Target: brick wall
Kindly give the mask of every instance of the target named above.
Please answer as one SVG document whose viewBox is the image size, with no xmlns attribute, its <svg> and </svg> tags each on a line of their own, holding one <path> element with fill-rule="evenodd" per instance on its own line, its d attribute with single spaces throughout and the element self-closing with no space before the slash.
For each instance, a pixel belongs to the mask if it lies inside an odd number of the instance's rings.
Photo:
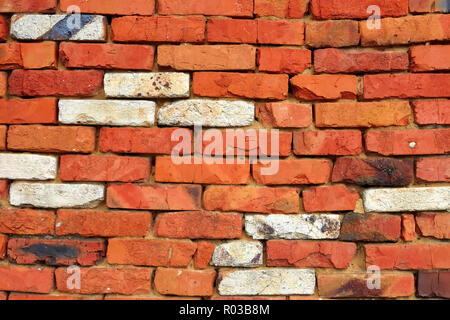
<svg viewBox="0 0 450 320">
<path fill-rule="evenodd" d="M 0 299 L 224 299 L 245 297 L 256 299 L 379 298 L 421 299 L 433 297 L 450 298 L 450 60 L 450 4 L 442 0 L 91 0 L 1 0 L 0 5 L 0 243 Z M 210 142 L 226 136 L 226 129 L 242 128 L 249 135 L 243 148 L 228 138 L 211 151 Z M 275 171 L 267 175 L 268 163 L 250 161 L 253 152 L 280 157 Z M 173 136 L 199 141 L 193 148 L 190 142 L 183 158 L 172 156 L 180 141 Z M 374 266 L 381 271 L 378 288 L 368 286 Z M 380 9 L 381 21 L 374 20 L 367 8 L 374 5 Z M 71 6 L 77 6 L 83 15 L 64 16 Z M 203 132 L 194 131 L 194 124 L 204 125 Z M 219 163 L 227 153 L 232 161 Z"/>
</svg>

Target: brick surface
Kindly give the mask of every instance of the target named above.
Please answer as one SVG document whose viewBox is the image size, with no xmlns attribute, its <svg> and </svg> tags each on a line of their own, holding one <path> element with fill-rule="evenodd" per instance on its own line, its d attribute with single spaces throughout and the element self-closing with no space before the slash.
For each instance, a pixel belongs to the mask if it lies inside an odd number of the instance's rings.
<svg viewBox="0 0 450 320">
<path fill-rule="evenodd" d="M 419 213 L 416 217 L 416 221 L 417 227 L 421 235 L 425 237 L 430 237 L 440 239 L 450 239 L 450 217 L 445 214 L 423 213 Z"/>
<path fill-rule="evenodd" d="M 213 18 L 209 18 L 207 24 L 207 38 L 208 42 L 238 43 L 252 43 L 252 44 L 257 42 L 257 21 L 252 20 L 238 19 L 231 19 Z"/>
<path fill-rule="evenodd" d="M 152 15 L 155 10 L 155 0 L 138 0 L 131 3 L 124 2 L 120 0 L 92 0 L 87 2 L 82 0 L 60 0 L 60 9 L 65 12 L 71 6 L 75 5 L 79 7 L 81 12 L 86 13 L 106 14 L 131 15 Z"/>
<path fill-rule="evenodd" d="M 295 132 L 293 138 L 293 150 L 295 155 L 359 155 L 362 151 L 362 137 L 360 131 L 325 131 L 313 131 Z"/>
<path fill-rule="evenodd" d="M 180 0 L 162 0 L 158 2 L 158 13 L 165 15 L 169 14 L 178 15 L 201 15 L 226 16 L 247 17 L 253 15 L 253 1 L 249 0 L 231 0 L 226 2 L 219 0 L 213 0 L 206 2 L 199 0 L 194 0 L 187 2 Z"/>
<path fill-rule="evenodd" d="M 450 182 L 450 158 L 421 158 L 416 163 L 416 176 L 419 180 L 427 182 Z"/>
<path fill-rule="evenodd" d="M 346 47 L 358 45 L 360 40 L 360 36 L 358 26 L 358 22 L 349 20 L 329 20 L 331 21 L 317 22 L 307 22 L 305 33 L 306 33 L 305 40 L 306 45 L 316 48 L 331 47 Z"/>
<path fill-rule="evenodd" d="M 0 289 L 8 291 L 28 292 L 43 293 L 48 293 L 54 288 L 54 272 L 52 268 L 11 266 L 0 266 Z"/>
<path fill-rule="evenodd" d="M 47 211 L 24 209 L 0 209 L 0 232 L 8 234 L 33 235 L 40 235 L 53 234 L 54 232 L 55 216 L 53 212 Z"/>
<path fill-rule="evenodd" d="M 304 207 L 306 212 L 331 211 L 342 211 L 355 210 L 356 202 L 359 198 L 358 192 L 350 189 L 344 186 L 330 186 L 328 187 L 315 187 L 307 189 L 302 193 Z"/>
<path fill-rule="evenodd" d="M 263 44 L 270 44 L 293 45 L 304 45 L 304 40 L 305 26 L 303 21 L 297 20 L 258 20 L 258 43 Z"/>
<path fill-rule="evenodd" d="M 10 43 L 0 44 L 0 51 L 1 55 L 0 60 L 0 69 L 6 70 L 9 69 L 41 69 L 45 68 L 54 69 L 57 67 L 57 55 L 56 57 L 57 45 L 53 42 L 42 42 L 40 43 Z"/>
<path fill-rule="evenodd" d="M 155 274 L 155 289 L 161 294 L 165 295 L 188 296 L 208 296 L 212 295 L 214 282 L 216 277 L 216 272 L 213 270 L 205 270 L 201 271 L 193 270 L 171 269 L 158 268 Z"/>
<path fill-rule="evenodd" d="M 425 100 L 423 101 L 417 101 L 412 104 L 414 113 L 415 121 L 417 123 L 420 125 L 439 124 L 445 125 L 446 124 L 450 124 L 450 101 L 446 100 Z"/>
<path fill-rule="evenodd" d="M 302 73 L 311 66 L 311 51 L 308 50 L 296 49 L 262 48 L 258 48 L 258 61 L 259 71 L 274 73 L 281 73 L 298 74 Z"/>
<path fill-rule="evenodd" d="M 41 98 L 37 99 L 0 99 L 0 123 L 11 124 L 51 124 L 57 122 L 57 101 L 53 98 Z"/>
<path fill-rule="evenodd" d="M 298 99 L 305 100 L 327 100 L 350 99 L 355 99 L 357 94 L 357 79 L 355 76 L 345 75 L 299 75 L 294 77 L 290 80 L 294 96 Z"/>
<path fill-rule="evenodd" d="M 375 5 L 379 7 L 381 12 L 381 17 L 391 17 L 406 16 L 408 13 L 408 0 L 401 0 L 394 2 L 387 0 L 354 0 L 346 1 L 344 5 L 338 0 L 311 0 L 311 12 L 315 19 L 341 19 L 346 18 L 365 19 L 370 16 L 370 11 L 366 10 L 372 5 Z"/>
<path fill-rule="evenodd" d="M 312 109 L 311 105 L 306 104 L 288 103 L 280 102 L 278 103 L 269 103 L 261 105 L 257 108 L 257 118 L 266 126 L 271 126 L 277 128 L 302 128 L 309 127 L 312 123 Z"/>
</svg>

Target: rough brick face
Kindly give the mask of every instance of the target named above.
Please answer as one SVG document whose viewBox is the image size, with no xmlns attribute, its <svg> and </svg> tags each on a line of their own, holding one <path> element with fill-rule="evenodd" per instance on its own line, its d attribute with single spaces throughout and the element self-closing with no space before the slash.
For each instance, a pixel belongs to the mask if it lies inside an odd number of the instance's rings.
<svg viewBox="0 0 450 320">
<path fill-rule="evenodd" d="M 303 132 L 295 132 L 293 138 L 293 150 L 296 155 L 359 155 L 362 151 L 362 137 L 360 131 L 305 131 Z"/>
<path fill-rule="evenodd" d="M 309 127 L 312 123 L 312 110 L 311 105 L 279 102 L 280 103 L 268 103 L 264 105 L 260 105 L 257 111 L 257 116 L 262 123 L 266 126 L 271 126 L 277 128 L 304 128 Z"/>
<path fill-rule="evenodd" d="M 0 61 L 0 69 L 22 69 L 20 68 L 29 69 L 41 69 L 45 68 L 54 69 L 57 67 L 57 59 L 56 55 L 57 47 L 55 42 L 43 42 L 41 43 L 12 43 L 0 44 L 0 50 L 1 54 Z"/>
<path fill-rule="evenodd" d="M 11 124 L 49 124 L 57 122 L 57 100 L 53 98 L 41 98 L 37 99 L 0 99 L 0 123 Z"/>
<path fill-rule="evenodd" d="M 308 9 L 309 0 L 255 0 L 255 4 L 254 12 L 256 15 L 261 17 L 266 16 L 270 16 L 282 18 L 302 18 L 305 14 Z"/>
<path fill-rule="evenodd" d="M 77 0 L 60 0 L 60 9 L 65 12 L 69 7 L 74 5 L 78 6 L 83 13 L 109 14 L 120 15 L 152 15 L 155 10 L 155 0 L 134 0 L 130 3 L 119 0 L 93 0 L 89 1 Z"/>
<path fill-rule="evenodd" d="M 358 24 L 356 21 L 346 20 L 329 20 L 331 21 L 319 22 L 309 22 L 306 26 L 306 30 L 305 43 L 309 46 L 316 48 L 331 47 L 345 47 L 358 45 L 360 40 L 360 36 L 358 28 Z"/>
<path fill-rule="evenodd" d="M 416 221 L 418 229 L 423 237 L 430 237 L 438 239 L 450 239 L 450 216 L 445 214 L 425 213 L 421 213 L 416 216 Z"/>
<path fill-rule="evenodd" d="M 446 100 L 425 100 L 423 101 L 417 101 L 413 103 L 413 108 L 415 120 L 419 125 L 440 124 L 445 125 L 450 123 L 450 101 Z"/>
<path fill-rule="evenodd" d="M 212 0 L 207 2 L 200 0 L 193 0 L 188 2 L 181 0 L 162 0 L 158 2 L 158 14 L 168 15 L 172 14 L 177 15 L 215 15 L 228 16 L 245 17 L 253 15 L 253 1 L 249 0 L 230 0 L 225 2 L 220 0 Z"/>
<path fill-rule="evenodd" d="M 304 45 L 304 32 L 305 26 L 303 22 L 298 20 L 258 20 L 258 43 L 263 44 L 270 44 L 293 45 Z"/>
<path fill-rule="evenodd" d="M 311 66 L 311 51 L 308 50 L 296 49 L 262 48 L 258 48 L 258 61 L 259 71 L 274 73 L 282 73 L 297 74 L 302 73 Z"/>
<path fill-rule="evenodd" d="M 0 41 L 6 41 L 7 37 L 8 39 L 9 31 L 9 25 L 5 17 L 6 16 L 0 15 Z"/>
<path fill-rule="evenodd" d="M 257 43 L 257 21 L 252 20 L 238 19 L 232 19 L 212 18 L 208 19 L 207 26 L 207 38 L 208 42 L 238 43 Z"/>
<path fill-rule="evenodd" d="M 371 214 L 361 214 L 351 213 L 345 215 L 343 220 L 339 239 L 346 241 L 356 241 L 379 242 L 395 242 L 400 239 L 401 229 L 401 217 L 393 215 Z"/>
<path fill-rule="evenodd" d="M 155 285 L 156 289 L 160 294 L 167 295 L 190 296 L 210 296 L 213 292 L 213 286 L 216 276 L 216 272 L 213 270 L 196 271 L 192 270 L 170 269 L 158 268 L 155 274 Z"/>
<path fill-rule="evenodd" d="M 54 232 L 55 216 L 53 212 L 27 209 L 0 209 L 0 232 L 8 234 L 33 235 L 40 235 L 53 234 Z"/>
<path fill-rule="evenodd" d="M 294 96 L 298 99 L 305 100 L 327 100 L 350 99 L 355 99 L 357 94 L 357 79 L 355 76 L 345 75 L 298 75 L 290 79 Z"/>
<path fill-rule="evenodd" d="M 421 158 L 416 163 L 416 176 L 420 181 L 431 182 L 450 182 L 450 158 Z"/>
<path fill-rule="evenodd" d="M 24 292 L 44 293 L 48 293 L 53 289 L 54 273 L 53 269 L 49 268 L 26 267 L 12 266 L 0 266 L 0 290 Z"/>
<path fill-rule="evenodd" d="M 359 196 L 357 192 L 347 188 L 344 186 L 332 186 L 330 187 L 315 187 L 307 189 L 302 193 L 304 206 L 306 212 L 333 211 L 343 211 L 354 210 Z"/>
<path fill-rule="evenodd" d="M 40 1 L 18 0 L 4 0 L 0 6 L 0 12 L 55 12 L 57 4 L 57 0 L 44 0 Z"/>
</svg>

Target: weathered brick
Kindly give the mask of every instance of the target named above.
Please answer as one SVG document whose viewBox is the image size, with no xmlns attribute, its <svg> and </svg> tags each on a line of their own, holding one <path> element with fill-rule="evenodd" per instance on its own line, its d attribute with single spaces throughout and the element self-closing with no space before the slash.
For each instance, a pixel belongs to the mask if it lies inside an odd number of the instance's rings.
<svg viewBox="0 0 450 320">
<path fill-rule="evenodd" d="M 316 73 L 350 73 L 373 72 L 396 71 L 404 71 L 409 69 L 409 62 L 408 53 L 404 52 L 386 51 L 378 51 L 372 50 L 368 51 L 364 51 L 352 49 L 348 50 L 330 48 L 326 49 L 314 50 L 314 69 Z"/>
<path fill-rule="evenodd" d="M 11 125 L 8 131 L 8 149 L 13 150 L 17 150 L 41 152 L 57 152 L 66 153 L 70 152 L 87 153 L 93 152 L 95 148 L 95 128 L 87 127 L 52 126 L 31 125 L 27 126 Z"/>
<path fill-rule="evenodd" d="M 0 123 L 11 124 L 49 124 L 57 122 L 57 100 L 54 98 L 40 98 L 36 99 L 0 99 Z"/>
<path fill-rule="evenodd" d="M 450 265 L 450 244 L 409 244 L 405 245 L 401 244 L 395 245 L 382 245 L 384 244 L 376 245 L 369 244 L 364 246 L 366 258 L 366 266 L 375 265 L 384 270 L 417 270 L 440 269 L 448 269 Z"/>
<path fill-rule="evenodd" d="M 0 153 L 0 178 L 12 180 L 50 180 L 55 178 L 57 174 L 57 158 L 52 156 L 46 156 L 30 154 L 4 153 Z"/>
<path fill-rule="evenodd" d="M 105 128 L 105 127 L 100 130 L 99 143 L 99 150 L 104 153 L 108 152 L 123 153 L 142 153 L 147 154 L 151 153 L 156 154 L 171 154 L 173 149 L 179 142 L 174 140 L 173 142 L 171 138 L 175 131 L 186 135 L 192 137 L 191 130 L 187 129 L 173 128 Z"/>
<path fill-rule="evenodd" d="M 16 293 L 12 293 L 8 296 L 8 300 L 23 301 L 41 301 L 45 300 L 50 301 L 73 300 L 103 300 L 103 296 L 85 296 L 63 295 L 34 294 Z"/>
<path fill-rule="evenodd" d="M 392 159 L 384 158 L 372 158 L 366 159 L 350 157 L 343 158 L 338 158 L 335 163 L 333 170 L 332 179 L 333 182 L 340 182 L 351 183 L 363 186 L 407 186 L 412 183 L 414 174 L 414 166 L 413 161 L 409 160 Z"/>
<path fill-rule="evenodd" d="M 108 240 L 108 246 L 107 259 L 109 264 L 120 264 L 142 266 L 186 267 L 189 265 L 197 248 L 197 244 L 190 241 L 173 241 L 159 240 L 115 238 Z"/>
<path fill-rule="evenodd" d="M 314 48 L 333 47 L 345 47 L 358 45 L 360 40 L 360 35 L 357 21 L 345 20 L 328 20 L 330 21 L 312 22 L 308 22 L 306 25 L 306 32 L 305 41 L 306 45 Z"/>
<path fill-rule="evenodd" d="M 338 274 L 321 274 L 317 275 L 319 295 L 322 297 L 333 298 L 372 298 L 376 297 L 387 298 L 393 298 L 414 296 L 415 291 L 415 282 L 413 273 L 384 273 L 380 274 L 380 288 L 371 288 L 367 285 L 373 281 L 370 274 L 366 273 L 342 273 Z"/>
<path fill-rule="evenodd" d="M 9 24 L 5 16 L 1 15 L 0 16 L 0 41 L 5 41 L 8 39 L 9 35 Z"/>
<path fill-rule="evenodd" d="M 255 5 L 254 11 L 255 15 L 260 17 L 265 16 L 272 16 L 282 18 L 302 18 L 308 10 L 309 0 L 255 0 L 254 7 Z"/>
<path fill-rule="evenodd" d="M 255 70 L 256 49 L 255 47 L 244 45 L 200 45 L 184 46 L 162 45 L 158 47 L 158 65 L 161 67 L 169 67 L 176 70 Z"/>
<path fill-rule="evenodd" d="M 0 180 L 0 200 L 3 200 L 7 198 L 9 193 L 9 182 L 6 180 Z"/>
<path fill-rule="evenodd" d="M 215 249 L 215 244 L 211 242 L 205 241 L 201 241 L 197 242 L 197 250 L 194 256 L 194 265 L 195 269 L 203 269 L 207 268 L 210 263 L 213 254 Z"/>
<path fill-rule="evenodd" d="M 80 8 L 80 12 L 87 13 L 105 14 L 114 15 L 153 15 L 155 10 L 155 0 L 134 0 L 131 2 L 126 2 L 119 0 L 92 0 L 88 1 L 80 0 L 60 0 L 60 10 L 67 11 L 69 7 L 74 5 Z"/>
<path fill-rule="evenodd" d="M 408 242 L 414 241 L 415 237 L 415 222 L 414 215 L 408 214 L 404 214 L 401 216 L 402 222 L 402 237 L 403 241 Z"/>
<path fill-rule="evenodd" d="M 202 190 L 200 185 L 171 185 L 163 184 L 147 185 L 125 184 L 119 185 L 109 185 L 107 189 L 107 206 L 111 208 L 139 209 L 158 210 L 193 210 L 200 209 L 201 205 L 201 196 Z"/>
<path fill-rule="evenodd" d="M 67 68 L 86 68 L 109 69 L 142 70 L 153 70 L 154 50 L 153 46 L 139 45 L 113 44 L 90 44 L 86 43 L 80 44 L 65 42 L 60 44 L 59 55 L 62 62 Z"/>
<path fill-rule="evenodd" d="M 321 100 L 356 99 L 358 92 L 358 81 L 356 76 L 348 75 L 297 75 L 290 80 L 294 96 L 298 99 L 303 100 Z"/>
<path fill-rule="evenodd" d="M 418 296 L 423 297 L 435 297 L 450 298 L 450 271 L 420 271 L 418 275 Z"/>
<path fill-rule="evenodd" d="M 72 265 L 77 263 L 83 266 L 90 266 L 99 262 L 105 254 L 106 249 L 103 241 L 60 240 L 33 239 L 19 238 L 12 238 L 8 243 L 8 259 L 11 263 L 24 264 L 30 264 L 43 263 L 49 265 Z"/>
<path fill-rule="evenodd" d="M 413 102 L 413 106 L 415 121 L 417 123 L 420 125 L 437 124 L 450 124 L 450 100 L 426 100 L 422 101 L 417 101 Z"/>
<path fill-rule="evenodd" d="M 360 131 L 323 131 L 314 131 L 294 132 L 293 143 L 294 154 L 299 155 L 359 155 L 362 151 L 362 136 Z"/>
<path fill-rule="evenodd" d="M 2 265 L 0 268 L 0 290 L 24 292 L 44 293 L 48 293 L 53 290 L 54 272 L 52 268 L 34 267 L 25 267 L 9 265 Z"/>
<path fill-rule="evenodd" d="M 0 209 L 0 233 L 27 235 L 54 234 L 55 217 L 54 213 L 49 211 L 45 211 L 25 209 Z"/>
<path fill-rule="evenodd" d="M 264 164 L 256 164 L 252 165 L 252 169 L 253 177 L 257 183 L 267 185 L 283 185 L 316 184 L 324 184 L 328 182 L 331 175 L 332 165 L 331 161 L 324 159 L 299 159 L 295 160 L 279 160 L 278 163 L 279 170 L 274 174 L 270 175 L 263 175 L 260 170 L 268 166 Z"/>
<path fill-rule="evenodd" d="M 27 69 L 38 69 L 49 68 L 53 69 L 57 68 L 57 59 L 56 55 L 57 47 L 56 43 L 52 42 L 30 43 L 10 43 L 0 44 L 0 69 L 18 69 L 22 68 Z"/>
<path fill-rule="evenodd" d="M 214 289 L 214 284 L 216 276 L 216 272 L 213 270 L 191 270 L 175 269 L 157 268 L 154 281 L 156 290 L 163 295 L 192 296 L 212 296 Z"/>
<path fill-rule="evenodd" d="M 174 238 L 207 239 L 237 239 L 241 237 L 242 231 L 242 217 L 240 214 L 214 213 L 203 211 L 187 211 L 183 212 L 164 213 L 158 215 L 155 222 L 155 236 L 159 237 Z"/>
<path fill-rule="evenodd" d="M 208 164 L 206 163 L 196 164 L 196 160 L 201 163 L 202 159 L 189 158 L 189 164 L 185 163 L 177 164 L 172 157 L 157 157 L 155 167 L 155 181 L 160 182 L 185 183 L 218 184 L 248 184 L 250 180 L 250 165 L 248 161 L 243 164 L 236 163 L 234 164 L 228 164 L 224 163 L 220 164 Z"/>
<path fill-rule="evenodd" d="M 366 149 L 371 152 L 375 152 L 384 155 L 405 155 L 438 154 L 444 154 L 450 152 L 450 129 L 424 129 L 420 130 L 414 129 L 408 130 L 370 130 L 367 132 L 365 137 Z"/>
<path fill-rule="evenodd" d="M 357 249 L 356 244 L 352 243 L 319 241 L 297 241 L 275 240 L 271 240 L 267 242 L 267 265 L 281 267 L 296 267 L 327 268 L 344 269 L 348 267 L 355 256 Z"/>
<path fill-rule="evenodd" d="M 450 11 L 450 7 L 447 0 L 409 0 L 409 8 L 410 12 L 418 13 L 439 12 L 448 12 Z"/>
<path fill-rule="evenodd" d="M 123 182 L 144 181 L 148 179 L 150 175 L 151 167 L 150 159 L 146 158 L 111 156 L 103 156 L 89 155 L 85 156 L 77 155 L 69 155 L 60 157 L 60 176 L 62 181 L 118 181 Z"/>
<path fill-rule="evenodd" d="M 9 91 L 10 95 L 25 96 L 23 97 L 34 96 L 94 96 L 99 92 L 102 87 L 103 79 L 103 72 L 92 70 L 83 71 L 49 70 L 42 71 L 36 70 L 14 70 L 9 77 Z"/>
<path fill-rule="evenodd" d="M 5 72 L 0 72 L 0 97 L 5 97 L 7 92 L 8 82 L 8 74 Z"/>
<path fill-rule="evenodd" d="M 6 140 L 7 130 L 7 126 L 0 126 L 0 150 L 5 150 L 6 148 Z"/>
<path fill-rule="evenodd" d="M 253 20 L 233 19 L 214 18 L 208 19 L 207 28 L 207 38 L 208 42 L 236 43 L 251 43 L 253 44 L 257 42 L 257 21 Z"/>
<path fill-rule="evenodd" d="M 450 182 L 450 158 L 423 158 L 416 161 L 416 176 L 420 181 L 431 182 Z"/>
<path fill-rule="evenodd" d="M 38 1 L 26 0 L 3 0 L 0 6 L 0 12 L 55 12 L 57 4 L 57 0 L 42 0 Z"/>
<path fill-rule="evenodd" d="M 271 48 L 258 48 L 258 61 L 259 71 L 264 72 L 296 74 L 302 74 L 307 68 L 311 67 L 311 51 L 302 49 Z"/>
<path fill-rule="evenodd" d="M 195 72 L 193 78 L 193 91 L 195 95 L 209 97 L 237 97 L 255 99 L 282 100 L 286 99 L 288 95 L 288 83 L 289 79 L 288 75 L 277 74 L 272 75 L 266 74 L 236 73 L 214 72 Z"/>
<path fill-rule="evenodd" d="M 0 260 L 4 259 L 5 255 L 6 255 L 7 249 L 8 237 L 5 235 L 0 235 Z"/>
<path fill-rule="evenodd" d="M 257 267 L 263 265 L 263 247 L 262 243 L 254 241 L 234 241 L 221 244 L 216 247 L 212 258 L 211 265 L 225 267 Z"/>
<path fill-rule="evenodd" d="M 333 211 L 341 211 L 354 210 L 356 206 L 356 202 L 359 198 L 358 192 L 350 189 L 345 186 L 325 186 L 323 187 L 314 187 L 304 190 L 302 194 L 304 207 L 306 212 Z"/>
<path fill-rule="evenodd" d="M 416 46 L 410 48 L 411 64 L 411 70 L 414 72 L 433 71 L 437 71 L 441 70 L 443 71 L 450 70 L 450 63 L 448 57 L 450 54 L 450 45 L 432 45 L 430 46 Z"/>
<path fill-rule="evenodd" d="M 150 293 L 151 287 L 152 270 L 148 268 L 136 268 L 132 267 L 120 268 L 102 267 L 100 268 L 80 268 L 80 275 L 81 277 L 80 281 L 82 285 L 77 290 L 76 286 L 72 289 L 68 286 L 73 284 L 69 278 L 72 274 L 71 270 L 64 268 L 59 268 L 55 270 L 56 285 L 58 290 L 62 292 L 88 294 L 113 294 L 113 293 L 126 295 L 141 294 L 146 294 Z"/>
<path fill-rule="evenodd" d="M 386 242 L 388 241 L 395 242 L 399 240 L 401 232 L 401 217 L 395 215 L 373 214 L 367 214 L 349 213 L 344 216 L 340 233 L 339 239 L 345 241 L 356 241 L 379 242 Z"/>
<path fill-rule="evenodd" d="M 289 188 L 274 188 L 248 187 L 220 186 L 208 186 L 204 192 L 203 201 L 203 205 L 206 210 L 225 211 L 232 211 L 270 213 L 299 213 L 299 195 L 297 189 Z"/>
<path fill-rule="evenodd" d="M 380 8 L 382 17 L 395 17 L 408 15 L 408 0 L 388 1 L 390 0 L 350 0 L 343 3 L 339 0 L 311 0 L 311 12 L 315 19 L 343 19 L 347 18 L 360 19 L 367 19 L 372 13 L 367 9 L 372 5 L 378 6 Z"/>
<path fill-rule="evenodd" d="M 141 42 L 145 43 L 152 42 L 188 42 L 197 43 L 202 42 L 205 38 L 205 27 L 206 21 L 204 17 L 165 17 L 161 16 L 155 17 L 124 16 L 113 19 L 111 25 L 112 33 L 111 37 L 114 42 Z"/>
<path fill-rule="evenodd" d="M 419 15 L 396 18 L 386 18 L 380 20 L 380 28 L 370 28 L 365 20 L 360 22 L 361 41 L 361 46 L 386 46 L 434 41 L 444 41 L 450 39 L 450 28 L 447 27 L 450 23 L 450 16 L 435 14 L 433 15 Z"/>
<path fill-rule="evenodd" d="M 225 2 L 220 0 L 211 0 L 206 2 L 201 0 L 192 0 L 188 2 L 181 0 L 160 0 L 158 3 L 158 13 L 162 15 L 201 15 L 224 16 L 249 17 L 253 17 L 253 1 L 249 0 L 230 0 Z"/>
<path fill-rule="evenodd" d="M 312 123 L 312 106 L 308 104 L 288 103 L 280 102 L 278 103 L 268 103 L 257 106 L 257 118 L 261 121 L 264 126 L 269 126 L 277 128 L 304 128 L 309 127 Z"/>
<path fill-rule="evenodd" d="M 84 237 L 108 237 L 145 236 L 149 233 L 152 219 L 149 212 L 106 211 L 69 210 L 58 210 L 56 221 L 56 234 L 60 236 L 72 235 Z"/>
<path fill-rule="evenodd" d="M 299 20 L 258 20 L 257 28 L 258 30 L 258 44 L 270 44 L 293 45 L 304 45 L 305 29 L 305 25 L 303 21 Z"/>
<path fill-rule="evenodd" d="M 441 214 L 437 213 L 438 214 L 430 213 L 419 213 L 416 217 L 416 221 L 418 229 L 421 235 L 425 237 L 431 237 L 439 239 L 450 239 L 450 215 L 445 213 Z"/>
</svg>

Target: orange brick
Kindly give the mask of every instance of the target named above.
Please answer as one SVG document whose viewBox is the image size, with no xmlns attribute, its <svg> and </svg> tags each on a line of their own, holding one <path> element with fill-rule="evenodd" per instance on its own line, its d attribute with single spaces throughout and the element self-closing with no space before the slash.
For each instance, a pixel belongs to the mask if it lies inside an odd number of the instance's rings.
<svg viewBox="0 0 450 320">
<path fill-rule="evenodd" d="M 5 235 L 0 235 L 0 260 L 4 259 L 5 255 L 7 251 L 7 249 L 8 237 Z"/>
<path fill-rule="evenodd" d="M 8 39 L 9 35 L 9 26 L 8 22 L 5 17 L 6 16 L 0 15 L 0 41 L 5 41 Z"/>
<path fill-rule="evenodd" d="M 5 126 L 0 125 L 0 150 L 5 150 L 6 148 L 6 141 L 7 131 L 7 127 Z"/>
<path fill-rule="evenodd" d="M 22 267 L 10 265 L 2 265 L 0 268 L 0 290 L 24 292 L 45 293 L 49 293 L 53 288 L 54 276 L 54 272 L 52 268 L 34 267 Z"/>
<path fill-rule="evenodd" d="M 153 15 L 155 10 L 155 0 L 133 0 L 132 2 L 128 2 L 120 0 L 92 0 L 88 1 L 80 0 L 60 0 L 60 11 L 66 11 L 69 7 L 74 5 L 80 7 L 80 12 L 87 13 L 104 14 L 117 15 Z"/>
<path fill-rule="evenodd" d="M 339 239 L 345 241 L 357 241 L 380 242 L 396 242 L 400 239 L 401 231 L 401 217 L 397 215 L 389 215 L 376 213 L 372 214 L 346 213 L 342 221 Z"/>
<path fill-rule="evenodd" d="M 359 45 L 360 37 L 357 21 L 345 20 L 328 20 L 330 21 L 312 22 L 308 22 L 306 25 L 306 30 L 305 43 L 309 46 L 316 48 L 331 47 L 346 47 Z"/>
<path fill-rule="evenodd" d="M 5 72 L 0 72 L 0 98 L 6 96 L 8 83 L 8 74 Z"/>
<path fill-rule="evenodd" d="M 358 81 L 356 76 L 350 75 L 298 75 L 290 79 L 294 96 L 298 99 L 305 100 L 327 100 L 350 99 L 356 99 L 358 91 Z"/>
<path fill-rule="evenodd" d="M 194 267 L 197 269 L 203 269 L 207 268 L 210 262 L 215 249 L 215 247 L 214 243 L 206 241 L 201 241 L 197 243 L 197 250 L 194 256 Z"/>
<path fill-rule="evenodd" d="M 303 21 L 297 20 L 258 20 L 258 43 L 263 44 L 272 44 L 295 45 L 304 45 L 304 40 L 305 26 Z"/>
<path fill-rule="evenodd" d="M 301 18 L 304 16 L 308 9 L 309 0 L 255 0 L 255 6 L 254 11 L 255 15 L 262 17 L 263 16 L 272 16 L 282 18 Z"/>
<path fill-rule="evenodd" d="M 257 116 L 259 120 L 265 126 L 269 126 L 277 128 L 304 128 L 309 127 L 312 123 L 312 105 L 280 102 L 278 103 L 268 103 L 257 107 Z"/>
<path fill-rule="evenodd" d="M 425 101 L 417 101 L 413 102 L 413 107 L 415 119 L 415 122 L 421 125 L 436 124 L 450 124 L 450 100 L 427 100 Z"/>
<path fill-rule="evenodd" d="M 299 49 L 271 48 L 258 48 L 258 61 L 259 71 L 264 72 L 298 74 L 302 73 L 311 66 L 311 51 L 307 50 Z"/>
<path fill-rule="evenodd" d="M 6 199 L 8 195 L 9 191 L 9 184 L 7 180 L 0 180 L 0 200 Z"/>
<path fill-rule="evenodd" d="M 0 12 L 15 12 L 13 13 L 20 12 L 55 12 L 57 4 L 57 0 L 42 0 L 38 1 L 30 0 L 2 0 L 0 7 Z"/>
<path fill-rule="evenodd" d="M 416 217 L 416 221 L 418 229 L 421 235 L 425 237 L 432 237 L 438 239 L 450 239 L 450 215 L 445 213 L 441 214 L 431 213 L 419 213 Z"/>
<path fill-rule="evenodd" d="M 48 124 L 57 122 L 57 100 L 54 98 L 42 98 L 40 99 L 4 99 L 0 100 L 0 123 L 11 124 Z"/>
<path fill-rule="evenodd" d="M 432 45 L 430 46 L 416 46 L 410 48 L 411 64 L 411 70 L 415 72 L 430 71 L 437 71 L 441 70 L 445 71 L 450 70 L 450 62 L 448 58 L 450 55 L 450 45 Z"/>
<path fill-rule="evenodd" d="M 193 270 L 171 269 L 157 268 L 155 275 L 155 289 L 161 294 L 166 295 L 189 296 L 212 296 L 214 289 L 214 284 L 216 276 L 216 272 L 213 270 L 203 270 L 201 271 Z"/>
<path fill-rule="evenodd" d="M 420 181 L 431 182 L 450 182 L 450 158 L 423 158 L 417 160 L 416 167 L 416 176 Z"/>
<path fill-rule="evenodd" d="M 408 0 L 399 0 L 395 1 L 385 0 L 348 0 L 344 2 L 337 0 L 311 0 L 311 12 L 315 19 L 343 19 L 347 18 L 356 19 L 366 19 L 372 14 L 366 10 L 372 5 L 375 5 L 379 7 L 381 12 L 381 16 L 386 17 L 395 17 L 408 15 Z"/>
<path fill-rule="evenodd" d="M 207 38 L 208 42 L 236 43 L 252 43 L 252 44 L 257 42 L 257 21 L 253 20 L 237 19 L 212 18 L 208 20 L 207 27 Z"/>
<path fill-rule="evenodd" d="M 294 132 L 293 145 L 294 154 L 299 155 L 359 155 L 362 151 L 362 136 L 360 131 L 323 131 L 316 131 Z"/>
<path fill-rule="evenodd" d="M 54 295 L 32 294 L 12 293 L 8 296 L 8 300 L 23 301 L 39 301 L 46 300 L 50 301 L 69 300 L 103 300 L 101 296 L 86 296 L 80 297 L 80 296 L 58 295 Z"/>
<path fill-rule="evenodd" d="M 337 211 L 348 211 L 355 210 L 356 205 L 356 201 L 360 198 L 358 192 L 350 189 L 345 186 L 338 185 L 340 186 L 333 186 L 315 187 L 304 190 L 302 194 L 304 207 L 306 212 L 314 212 Z"/>
<path fill-rule="evenodd" d="M 409 242 L 414 241 L 415 237 L 415 220 L 414 215 L 408 214 L 404 214 L 401 216 L 402 220 L 402 238 L 405 242 Z"/>
<path fill-rule="evenodd" d="M 445 0 L 409 0 L 409 8 L 410 12 L 418 13 L 439 12 L 449 12 L 450 8 L 447 1 Z"/>
<path fill-rule="evenodd" d="M 17 69 L 21 68 L 28 69 L 38 69 L 49 68 L 53 69 L 57 68 L 57 55 L 56 57 L 57 47 L 55 42 L 27 43 L 17 43 L 12 43 L 0 44 L 0 69 Z"/>
<path fill-rule="evenodd" d="M 0 233 L 26 235 L 53 234 L 54 232 L 55 216 L 53 212 L 47 211 L 42 211 L 26 209 L 0 209 Z"/>
<path fill-rule="evenodd" d="M 207 1 L 201 0 L 192 0 L 188 1 L 180 0 L 158 0 L 158 13 L 162 15 L 202 15 L 225 16 L 248 17 L 253 17 L 253 0 L 229 0 L 225 1 L 219 0 L 211 0 Z"/>
</svg>

